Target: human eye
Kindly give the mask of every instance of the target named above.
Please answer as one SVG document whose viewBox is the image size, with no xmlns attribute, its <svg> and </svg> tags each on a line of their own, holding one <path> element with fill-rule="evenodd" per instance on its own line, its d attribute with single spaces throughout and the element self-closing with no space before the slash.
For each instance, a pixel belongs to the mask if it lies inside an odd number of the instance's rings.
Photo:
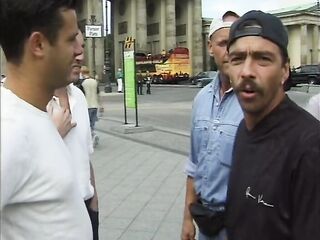
<svg viewBox="0 0 320 240">
<path fill-rule="evenodd" d="M 263 66 L 268 65 L 271 63 L 272 63 L 273 59 L 272 56 L 268 55 L 270 54 L 264 53 L 260 53 L 262 54 L 257 54 L 257 57 L 256 55 L 258 63 Z"/>
<path fill-rule="evenodd" d="M 229 55 L 229 60 L 232 65 L 237 65 L 241 63 L 243 59 L 244 58 L 239 55 L 231 55 L 230 57 Z"/>
<path fill-rule="evenodd" d="M 220 47 L 226 47 L 228 42 L 227 40 L 224 40 L 219 42 L 216 44 Z"/>
</svg>

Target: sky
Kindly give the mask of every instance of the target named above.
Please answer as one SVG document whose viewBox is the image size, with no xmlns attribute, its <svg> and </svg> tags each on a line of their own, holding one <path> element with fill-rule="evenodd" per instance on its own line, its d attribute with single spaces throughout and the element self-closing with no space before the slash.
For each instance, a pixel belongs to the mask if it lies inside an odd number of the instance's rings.
<svg viewBox="0 0 320 240">
<path fill-rule="evenodd" d="M 241 15 L 245 13 L 250 10 L 260 10 L 265 11 L 276 10 L 284 7 L 297 5 L 307 3 L 312 3 L 312 2 L 316 3 L 316 0 L 202 0 L 202 17 L 213 18 L 220 18 L 226 11 L 231 10 Z"/>
</svg>

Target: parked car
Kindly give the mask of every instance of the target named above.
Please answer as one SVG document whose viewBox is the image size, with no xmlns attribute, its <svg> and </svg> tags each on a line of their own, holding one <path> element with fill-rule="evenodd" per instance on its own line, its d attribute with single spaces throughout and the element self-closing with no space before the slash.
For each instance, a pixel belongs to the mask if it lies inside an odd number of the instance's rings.
<svg viewBox="0 0 320 240">
<path fill-rule="evenodd" d="M 298 84 L 319 84 L 320 86 L 320 65 L 302 65 L 300 66 L 292 69 L 291 72 L 291 76 L 290 83 L 291 81 L 291 86 L 295 86 Z"/>
<path fill-rule="evenodd" d="M 196 85 L 199 87 L 203 87 L 212 81 L 215 77 L 217 73 L 216 71 L 204 71 L 206 72 L 201 72 L 194 76 L 190 77 L 190 80 L 191 84 Z"/>
</svg>

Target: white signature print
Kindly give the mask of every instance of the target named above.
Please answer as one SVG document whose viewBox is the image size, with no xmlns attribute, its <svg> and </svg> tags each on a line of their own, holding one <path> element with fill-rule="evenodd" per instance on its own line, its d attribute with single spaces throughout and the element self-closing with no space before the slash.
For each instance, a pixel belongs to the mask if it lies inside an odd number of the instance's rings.
<svg viewBox="0 0 320 240">
<path fill-rule="evenodd" d="M 253 196 L 250 192 L 251 191 L 251 187 L 247 187 L 246 192 L 245 194 L 246 198 L 251 198 L 255 200 L 257 200 L 258 204 L 263 204 L 265 206 L 273 208 L 274 206 L 274 205 L 267 203 L 263 200 L 263 194 L 259 194 L 258 197 Z"/>
</svg>

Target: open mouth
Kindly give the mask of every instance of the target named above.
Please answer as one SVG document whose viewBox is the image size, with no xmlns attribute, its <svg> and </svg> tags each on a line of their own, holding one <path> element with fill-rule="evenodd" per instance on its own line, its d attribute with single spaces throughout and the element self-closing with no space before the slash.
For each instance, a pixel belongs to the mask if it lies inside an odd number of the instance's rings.
<svg viewBox="0 0 320 240">
<path fill-rule="evenodd" d="M 256 96 L 257 92 L 256 90 L 250 87 L 246 87 L 240 91 L 240 94 L 242 98 L 250 100 L 249 99 L 255 98 L 254 97 Z"/>
<path fill-rule="evenodd" d="M 81 68 L 81 66 L 79 65 L 72 65 L 72 68 Z"/>
</svg>

